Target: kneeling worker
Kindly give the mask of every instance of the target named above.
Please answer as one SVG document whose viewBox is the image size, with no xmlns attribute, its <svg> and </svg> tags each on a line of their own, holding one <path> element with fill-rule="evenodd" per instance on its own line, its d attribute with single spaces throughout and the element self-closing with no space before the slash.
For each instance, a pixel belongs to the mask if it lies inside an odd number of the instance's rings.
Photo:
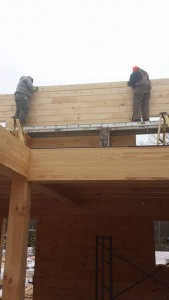
<svg viewBox="0 0 169 300">
<path fill-rule="evenodd" d="M 21 124 L 21 125 L 25 125 L 26 121 L 26 119 L 29 109 L 30 100 L 33 92 L 38 90 L 38 87 L 33 86 L 33 79 L 29 76 L 22 76 L 20 79 L 16 89 L 15 96 L 16 110 L 14 118 L 19 120 Z"/>
<path fill-rule="evenodd" d="M 133 72 L 130 76 L 130 78 L 128 82 L 128 86 L 131 86 L 133 89 L 133 116 L 132 121 L 136 122 L 140 122 L 142 116 L 144 122 L 145 121 L 149 121 L 149 103 L 151 86 L 151 82 L 150 82 L 148 73 L 145 71 L 136 66 L 134 67 L 133 68 Z"/>
</svg>

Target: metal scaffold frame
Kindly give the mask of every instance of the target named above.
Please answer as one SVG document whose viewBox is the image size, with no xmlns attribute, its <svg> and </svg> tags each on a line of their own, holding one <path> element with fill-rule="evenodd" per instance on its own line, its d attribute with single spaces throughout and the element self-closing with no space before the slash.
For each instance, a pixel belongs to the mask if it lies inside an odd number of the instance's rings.
<svg viewBox="0 0 169 300">
<path fill-rule="evenodd" d="M 33 137 L 39 135 L 44 136 L 49 134 L 53 135 L 66 134 L 85 134 L 94 133 L 100 131 L 100 129 L 105 128 L 109 128 L 110 132 L 115 135 L 137 134 L 142 134 L 157 133 L 157 132 L 159 125 L 159 121 L 148 121 L 146 122 L 139 122 L 117 123 L 97 123 L 93 124 L 71 125 L 66 125 L 44 126 L 33 126 L 29 127 L 29 126 L 24 127 L 24 131 L 28 133 L 29 135 Z M 164 125 L 163 119 L 161 123 L 161 129 L 162 127 L 163 129 Z M 168 131 L 168 128 L 165 129 Z"/>
<path fill-rule="evenodd" d="M 66 125 L 42 126 L 26 126 L 22 127 L 18 119 L 14 120 L 12 118 L 12 127 L 6 128 L 8 130 L 15 136 L 16 130 L 22 143 L 26 144 L 26 140 L 24 136 L 26 134 L 32 138 L 45 137 L 73 136 L 96 135 L 100 135 L 100 143 L 102 147 L 110 147 L 110 136 L 128 135 L 151 134 L 157 134 L 157 145 L 167 145 L 166 139 L 166 135 L 169 131 L 169 120 L 168 115 L 165 111 L 159 114 L 159 119 L 154 121 L 137 122 L 115 123 L 105 123 L 83 124 Z"/>
<path fill-rule="evenodd" d="M 95 300 L 101 299 L 102 300 L 108 299 L 112 300 L 114 299 L 118 299 L 120 295 L 124 294 L 136 287 L 138 287 L 140 283 L 144 282 L 150 278 L 160 285 L 168 289 L 169 289 L 169 285 L 162 280 L 157 276 L 159 272 L 169 265 L 169 263 L 160 266 L 154 270 L 150 272 L 145 269 L 134 262 L 130 259 L 117 252 L 113 249 L 113 241 L 112 236 L 104 236 L 96 235 L 96 259 L 95 282 Z M 125 287 L 121 290 L 116 292 L 113 288 L 113 258 L 115 257 L 126 263 L 127 265 L 131 266 L 135 269 L 139 270 L 144 276 L 139 279 L 136 279 L 134 283 L 132 283 L 127 287 Z M 169 295 L 167 292 L 161 300 L 167 299 Z M 107 265 L 107 270 L 105 269 Z"/>
</svg>

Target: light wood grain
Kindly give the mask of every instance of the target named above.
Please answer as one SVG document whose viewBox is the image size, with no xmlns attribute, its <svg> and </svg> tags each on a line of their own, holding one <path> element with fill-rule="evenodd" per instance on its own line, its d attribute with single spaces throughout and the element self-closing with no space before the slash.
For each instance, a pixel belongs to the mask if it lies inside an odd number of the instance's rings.
<svg viewBox="0 0 169 300">
<path fill-rule="evenodd" d="M 83 136 L 75 136 L 59 137 L 39 138 L 35 138 L 31 139 L 29 146 L 32 149 L 41 148 L 45 149 L 58 148 L 64 148 L 69 147 L 67 148 L 74 147 L 72 148 L 83 147 L 99 147 L 100 145 L 100 140 L 99 135 L 88 135 L 90 136 L 85 135 Z M 134 136 L 129 135 L 127 136 L 112 136 L 111 139 L 111 146 L 135 146 L 136 144 L 136 137 Z"/>
<path fill-rule="evenodd" d="M 13 177 L 27 177 L 29 160 L 30 150 L 25 146 L 16 138 L 10 133 L 2 127 L 0 125 L 0 174 Z"/>
<path fill-rule="evenodd" d="M 136 180 L 160 180 L 169 179 L 168 161 L 169 157 L 169 149 L 160 147 L 146 147 L 122 148 L 116 147 L 118 148 L 92 149 L 87 148 L 83 149 L 77 149 L 73 148 L 69 149 L 45 150 L 31 150 L 31 156 L 28 180 L 33 181 L 41 181 L 80 180 Z"/>
<path fill-rule="evenodd" d="M 132 88 L 128 87 L 126 81 L 122 82 L 100 83 L 58 86 L 49 86 L 39 87 L 39 91 L 34 93 L 30 102 L 30 107 L 27 122 L 27 126 L 67 125 L 80 124 L 84 124 L 120 122 L 130 122 L 132 119 L 132 103 L 133 93 Z M 154 80 L 151 80 L 152 86 L 150 104 L 150 117 L 157 117 L 161 111 L 165 111 L 169 113 L 169 103 L 168 99 L 169 95 L 169 79 L 158 79 Z M 0 122 L 8 122 L 11 117 L 15 112 L 15 104 L 14 95 L 0 95 Z"/>
<path fill-rule="evenodd" d="M 10 200 L 10 204 L 8 220 L 7 241 L 6 255 L 4 272 L 3 289 L 3 300 L 23 300 L 24 298 L 25 285 L 26 263 L 27 255 L 28 233 L 29 226 L 30 206 L 30 188 L 28 183 L 24 180 L 14 179 L 12 183 Z"/>
</svg>

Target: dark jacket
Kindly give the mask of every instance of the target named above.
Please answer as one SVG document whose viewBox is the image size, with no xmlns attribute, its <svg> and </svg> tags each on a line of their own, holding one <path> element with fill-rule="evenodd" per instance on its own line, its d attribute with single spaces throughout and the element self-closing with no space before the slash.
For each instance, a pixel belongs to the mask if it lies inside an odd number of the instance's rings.
<svg viewBox="0 0 169 300">
<path fill-rule="evenodd" d="M 20 80 L 17 86 L 15 94 L 18 93 L 24 94 L 25 95 L 29 97 L 29 99 L 31 98 L 33 91 L 33 79 L 29 76 L 22 76 L 20 79 Z"/>
<path fill-rule="evenodd" d="M 128 82 L 128 86 L 130 86 L 134 88 L 134 89 L 143 86 L 150 90 L 151 88 L 151 83 L 149 79 L 149 76 L 147 72 L 141 69 L 136 70 L 138 71 L 133 72 L 130 76 L 130 78 Z"/>
</svg>

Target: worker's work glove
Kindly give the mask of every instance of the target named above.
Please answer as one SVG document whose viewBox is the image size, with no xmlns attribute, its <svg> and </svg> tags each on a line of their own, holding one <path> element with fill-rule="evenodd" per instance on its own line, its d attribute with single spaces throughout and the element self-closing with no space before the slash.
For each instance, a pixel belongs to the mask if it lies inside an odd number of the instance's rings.
<svg viewBox="0 0 169 300">
<path fill-rule="evenodd" d="M 37 91 L 38 89 L 38 87 L 37 86 L 33 86 L 33 91 Z"/>
</svg>

